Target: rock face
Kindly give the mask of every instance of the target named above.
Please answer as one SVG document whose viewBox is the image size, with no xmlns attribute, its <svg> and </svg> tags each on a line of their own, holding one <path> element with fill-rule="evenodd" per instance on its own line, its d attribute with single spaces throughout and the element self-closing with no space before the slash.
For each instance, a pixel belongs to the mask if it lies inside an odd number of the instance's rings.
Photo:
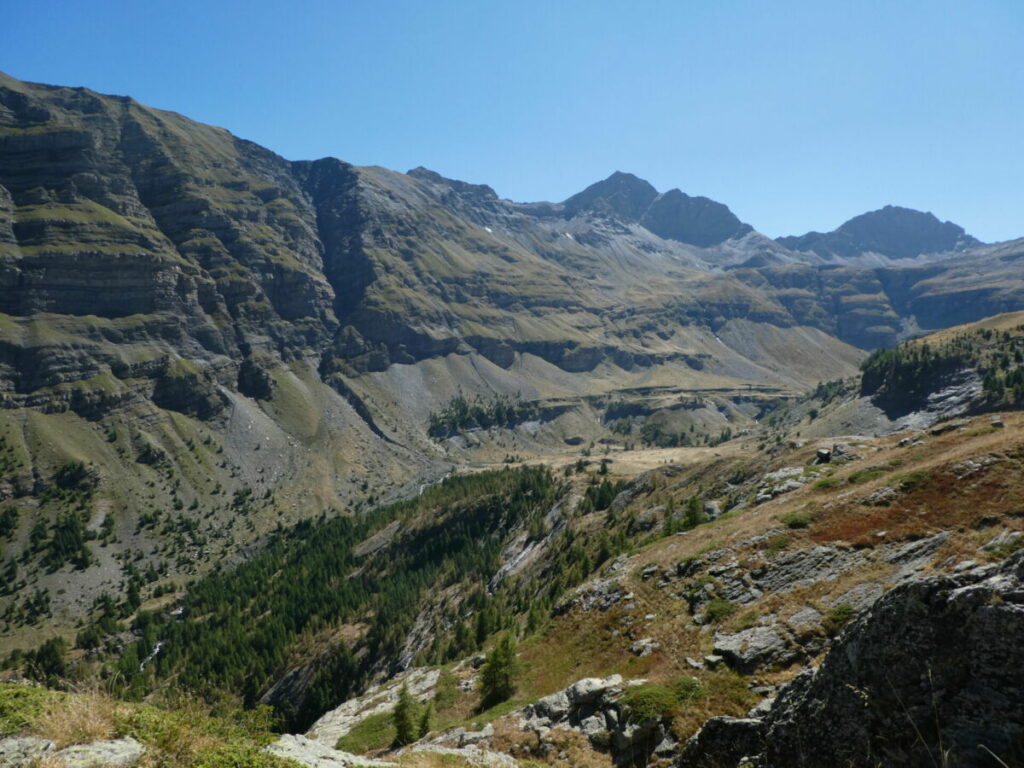
<svg viewBox="0 0 1024 768">
<path fill-rule="evenodd" d="M 687 741 L 675 763 L 678 768 L 734 768 L 743 764 L 746 758 L 758 755 L 762 748 L 764 725 L 759 719 L 742 719 L 725 716 L 717 716 L 706 721 L 699 731 Z"/>
<path fill-rule="evenodd" d="M 746 740 L 752 732 L 764 734 L 758 750 L 746 741 L 741 749 L 733 750 L 732 739 L 712 735 L 732 728 L 732 723 L 713 723 L 709 732 L 696 735 L 681 753 L 679 766 L 734 765 L 739 756 L 759 755 L 757 764 L 777 768 L 822 765 L 862 766 L 897 765 L 923 768 L 940 764 L 974 767 L 1022 764 L 1024 753 L 1024 553 L 997 565 L 982 566 L 958 575 L 915 579 L 900 585 L 879 600 L 869 613 L 846 630 L 817 670 L 805 672 L 783 688 L 762 723 L 738 728 Z"/>
<path fill-rule="evenodd" d="M 966 234 L 963 228 L 949 221 L 942 222 L 932 214 L 890 205 L 880 209 L 852 218 L 830 233 L 810 232 L 801 236 L 782 237 L 777 240 L 788 248 L 800 251 L 812 251 L 822 256 L 852 257 L 867 253 L 875 253 L 894 258 L 909 258 L 926 254 L 961 250 L 979 244 L 976 239 Z"/>
</svg>

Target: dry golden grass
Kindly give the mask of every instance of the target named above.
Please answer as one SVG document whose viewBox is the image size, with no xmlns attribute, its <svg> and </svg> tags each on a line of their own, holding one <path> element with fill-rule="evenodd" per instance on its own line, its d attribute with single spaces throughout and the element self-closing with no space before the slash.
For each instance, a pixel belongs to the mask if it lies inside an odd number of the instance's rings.
<svg viewBox="0 0 1024 768">
<path fill-rule="evenodd" d="M 500 721 L 495 723 L 495 731 L 492 741 L 492 749 L 524 759 L 543 761 L 546 765 L 571 767 L 602 768 L 612 765 L 611 755 L 594 750 L 585 736 L 577 730 L 554 728 L 546 734 L 543 744 L 537 733 L 517 730 L 509 723 Z"/>
<path fill-rule="evenodd" d="M 108 693 L 93 689 L 79 692 L 75 695 L 58 698 L 51 702 L 33 724 L 35 733 L 54 742 L 58 749 L 72 745 L 115 738 L 117 731 L 120 705 Z"/>
</svg>

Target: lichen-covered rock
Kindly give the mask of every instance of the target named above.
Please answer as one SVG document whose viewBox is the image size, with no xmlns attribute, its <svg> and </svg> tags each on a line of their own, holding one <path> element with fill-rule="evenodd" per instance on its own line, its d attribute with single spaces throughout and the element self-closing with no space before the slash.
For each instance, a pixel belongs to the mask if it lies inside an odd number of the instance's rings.
<svg viewBox="0 0 1024 768">
<path fill-rule="evenodd" d="M 71 746 L 57 752 L 53 757 L 54 762 L 67 768 L 130 768 L 138 764 L 145 752 L 144 746 L 130 736 L 122 739 L 95 742 Z"/>
<path fill-rule="evenodd" d="M 54 752 L 55 746 L 51 740 L 33 737 L 13 737 L 0 740 L 0 766 L 12 768 L 20 768 L 24 766 L 30 766 L 40 759 L 46 757 Z"/>
</svg>

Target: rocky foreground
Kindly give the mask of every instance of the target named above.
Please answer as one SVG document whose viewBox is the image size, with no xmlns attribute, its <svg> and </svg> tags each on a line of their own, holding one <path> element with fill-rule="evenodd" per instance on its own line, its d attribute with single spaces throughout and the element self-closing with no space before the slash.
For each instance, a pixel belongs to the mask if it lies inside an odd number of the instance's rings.
<svg viewBox="0 0 1024 768">
<path fill-rule="evenodd" d="M 587 678 L 511 713 L 500 723 L 473 732 L 462 728 L 432 736 L 404 751 L 449 754 L 475 766 L 515 766 L 514 758 L 563 758 L 566 739 L 576 735 L 620 765 L 659 763 L 685 768 L 801 768 L 805 766 L 964 766 L 1020 765 L 1024 757 L 1024 552 L 1001 563 L 966 567 L 951 575 L 914 577 L 889 592 L 844 631 L 820 664 L 805 671 L 755 707 L 746 718 L 719 716 L 708 719 L 697 733 L 682 744 L 673 737 L 669 718 L 638 718 L 625 693 L 646 683 L 643 679 Z M 287 736 L 268 749 L 312 767 L 383 764 L 328 748 L 324 742 L 358 722 L 358 706 L 348 706 L 348 712 L 329 715 L 305 737 Z M 370 693 L 370 697 L 386 706 L 398 683 Z M 420 695 L 430 692 L 414 674 Z"/>
</svg>

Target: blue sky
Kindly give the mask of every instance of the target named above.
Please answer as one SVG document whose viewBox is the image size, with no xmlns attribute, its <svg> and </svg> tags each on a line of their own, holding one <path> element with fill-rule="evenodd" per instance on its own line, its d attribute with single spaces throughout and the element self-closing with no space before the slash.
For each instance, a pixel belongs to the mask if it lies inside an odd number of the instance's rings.
<svg viewBox="0 0 1024 768">
<path fill-rule="evenodd" d="M 376 164 L 405 171 L 420 164 L 452 177 L 492 185 L 500 195 L 517 200 L 560 200 L 616 170 L 631 171 L 663 190 L 673 186 L 725 202 L 743 219 L 771 236 L 831 229 L 855 214 L 891 203 L 929 210 L 987 241 L 1024 236 L 1024 4 L 1018 0 L 849 2 L 593 0 L 499 1 L 229 0 L 34 0 L 7 4 L 0 22 L 0 70 L 26 80 L 74 85 L 120 94 L 226 128 L 294 160 L 333 155 L 357 164 Z"/>
</svg>

